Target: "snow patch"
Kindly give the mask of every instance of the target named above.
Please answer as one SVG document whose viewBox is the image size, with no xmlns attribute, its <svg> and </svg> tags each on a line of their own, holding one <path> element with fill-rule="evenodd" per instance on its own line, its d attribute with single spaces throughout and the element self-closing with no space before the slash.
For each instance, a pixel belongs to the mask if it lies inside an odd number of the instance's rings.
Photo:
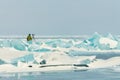
<svg viewBox="0 0 120 80">
<path fill-rule="evenodd" d="M 107 38 L 103 38 L 105 37 L 101 38 L 100 37 L 99 42 L 100 44 L 109 45 L 110 48 L 116 48 L 118 43 L 117 41 Z"/>
</svg>

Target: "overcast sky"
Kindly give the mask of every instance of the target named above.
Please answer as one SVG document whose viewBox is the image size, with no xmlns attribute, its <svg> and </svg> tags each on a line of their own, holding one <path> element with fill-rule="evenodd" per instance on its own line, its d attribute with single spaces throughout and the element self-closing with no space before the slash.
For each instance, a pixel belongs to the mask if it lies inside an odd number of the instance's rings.
<svg viewBox="0 0 120 80">
<path fill-rule="evenodd" d="M 89 34 L 93 34 L 94 32 L 98 32 L 102 34 L 110 33 L 115 34 L 120 34 L 120 0 L 0 0 L 0 35 L 24 35 L 29 33 L 33 33 L 39 35 L 76 35 Z"/>
</svg>

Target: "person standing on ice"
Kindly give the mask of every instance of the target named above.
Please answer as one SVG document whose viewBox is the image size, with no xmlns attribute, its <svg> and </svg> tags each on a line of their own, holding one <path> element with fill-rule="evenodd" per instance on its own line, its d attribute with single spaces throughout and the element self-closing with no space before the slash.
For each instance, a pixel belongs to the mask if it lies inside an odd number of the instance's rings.
<svg viewBox="0 0 120 80">
<path fill-rule="evenodd" d="M 32 38 L 35 42 L 35 36 L 34 38 L 35 34 L 32 34 Z"/>
<path fill-rule="evenodd" d="M 27 39 L 28 43 L 32 43 L 32 38 L 31 34 L 28 34 Z"/>
</svg>

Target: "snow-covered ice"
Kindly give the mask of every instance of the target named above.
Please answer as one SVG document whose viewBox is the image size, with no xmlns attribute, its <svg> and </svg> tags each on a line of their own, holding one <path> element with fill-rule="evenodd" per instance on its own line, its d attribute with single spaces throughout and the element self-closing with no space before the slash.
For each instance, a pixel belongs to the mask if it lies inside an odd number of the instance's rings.
<svg viewBox="0 0 120 80">
<path fill-rule="evenodd" d="M 65 70 L 84 69 L 88 69 L 103 68 L 119 66 L 120 64 L 120 58 L 119 56 L 111 57 L 107 59 L 99 59 L 95 56 L 97 55 L 84 55 L 80 53 L 85 52 L 86 52 L 89 54 L 93 53 L 93 52 L 97 54 L 99 52 L 102 54 L 110 54 L 107 52 L 118 53 L 120 52 L 120 42 L 119 37 L 114 36 L 110 34 L 109 34 L 106 36 L 101 35 L 97 33 L 94 34 L 94 35 L 84 40 L 78 39 L 46 39 L 48 40 L 39 39 L 30 43 L 29 44 L 26 40 L 20 39 L 0 39 L 0 72 L 21 72 L 40 71 L 46 71 L 61 70 Z M 74 64 L 78 64 L 77 65 L 81 64 L 85 64 L 89 66 L 90 67 L 82 66 L 83 67 L 74 66 Z M 39 67 L 42 66 L 46 66 L 48 65 L 53 65 L 52 67 Z M 54 65 L 67 65 L 65 66 L 57 66 L 55 67 Z M 73 56 L 74 53 L 77 56 Z"/>
</svg>

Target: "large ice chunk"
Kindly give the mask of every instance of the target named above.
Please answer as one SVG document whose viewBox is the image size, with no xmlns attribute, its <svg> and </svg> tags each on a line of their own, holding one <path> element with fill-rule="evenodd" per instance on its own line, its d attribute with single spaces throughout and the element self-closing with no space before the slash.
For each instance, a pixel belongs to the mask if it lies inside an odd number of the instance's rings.
<svg viewBox="0 0 120 80">
<path fill-rule="evenodd" d="M 61 39 L 56 39 L 58 40 L 53 40 L 45 42 L 45 44 L 54 48 L 60 47 L 65 48 L 69 48 L 73 46 L 73 45 L 72 41 L 65 41 L 64 39 L 64 41 Z"/>
<path fill-rule="evenodd" d="M 116 48 L 118 43 L 117 41 L 110 39 L 106 38 L 102 37 L 104 38 L 100 38 L 99 41 L 100 44 L 104 44 L 105 46 L 108 45 L 109 45 L 109 48 Z"/>
<path fill-rule="evenodd" d="M 95 33 L 92 37 L 88 39 L 83 41 L 82 43 L 75 45 L 75 47 L 82 48 L 84 48 L 88 50 L 95 50 L 97 49 L 100 50 L 98 49 L 103 50 L 108 50 L 115 49 L 119 49 L 120 43 L 118 40 L 119 39 L 115 37 L 110 34 L 106 35 L 108 36 L 103 36 L 97 33 Z"/>
<path fill-rule="evenodd" d="M 26 46 L 25 45 L 22 41 L 23 40 L 12 40 L 11 43 L 11 47 L 13 47 L 18 50 L 25 51 L 26 50 Z"/>
<path fill-rule="evenodd" d="M 26 62 L 27 63 L 31 61 L 34 61 L 34 55 L 32 54 L 27 54 L 27 55 L 13 59 L 12 58 L 11 63 L 18 63 L 19 61 L 22 62 Z"/>
</svg>

